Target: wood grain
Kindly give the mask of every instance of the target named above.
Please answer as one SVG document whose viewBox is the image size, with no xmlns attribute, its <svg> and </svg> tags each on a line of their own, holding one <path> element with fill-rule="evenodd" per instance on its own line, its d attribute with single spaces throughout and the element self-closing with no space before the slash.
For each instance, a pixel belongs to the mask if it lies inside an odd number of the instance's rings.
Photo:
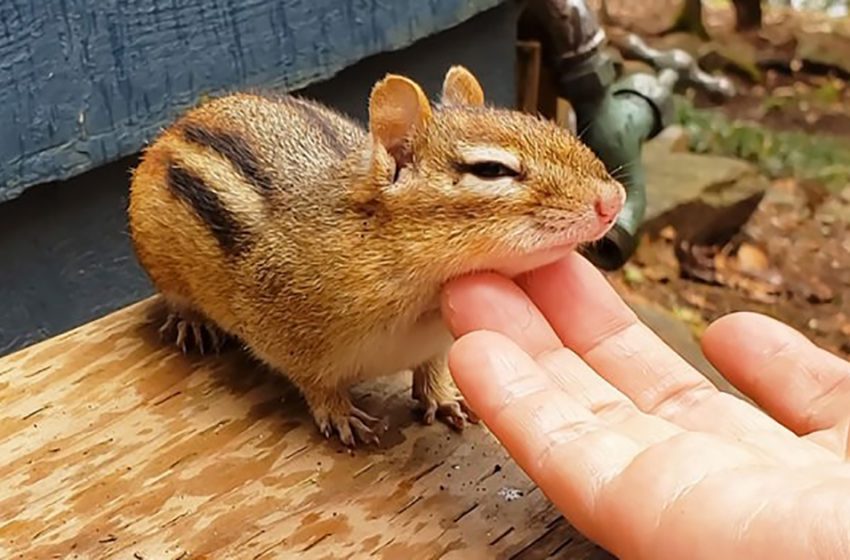
<svg viewBox="0 0 850 560">
<path fill-rule="evenodd" d="M 517 89 L 518 109 L 524 112 L 537 115 L 538 110 L 538 94 L 540 82 L 541 52 L 541 45 L 539 41 L 517 41 Z"/>
<path fill-rule="evenodd" d="M 381 448 L 348 452 L 318 436 L 296 391 L 281 377 L 264 370 L 236 349 L 217 357 L 185 356 L 159 342 L 156 332 L 163 309 L 154 297 L 0 360 L 0 549 L 0 557 L 32 560 L 53 558 L 120 559 L 418 558 L 586 558 L 599 551 L 568 525 L 481 426 L 458 435 L 441 425 L 422 427 L 412 415 L 407 374 L 358 388 L 358 399 L 368 411 L 387 415 L 392 426 Z"/>
</svg>

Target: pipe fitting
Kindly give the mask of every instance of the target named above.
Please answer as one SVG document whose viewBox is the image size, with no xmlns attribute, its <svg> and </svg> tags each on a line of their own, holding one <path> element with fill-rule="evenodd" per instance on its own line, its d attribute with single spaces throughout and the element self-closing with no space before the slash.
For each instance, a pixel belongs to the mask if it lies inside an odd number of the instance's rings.
<svg viewBox="0 0 850 560">
<path fill-rule="evenodd" d="M 637 246 L 637 237 L 645 215 L 646 204 L 645 171 L 641 160 L 642 144 L 661 129 L 659 116 L 662 112 L 645 96 L 628 88 L 618 89 L 614 87 L 597 103 L 576 107 L 578 125 L 584 132 L 582 139 L 604 163 L 611 174 L 623 183 L 627 192 L 626 202 L 615 224 L 605 238 L 587 251 L 587 257 L 599 267 L 608 270 L 620 268 L 630 258 Z"/>
<path fill-rule="evenodd" d="M 594 151 L 612 175 L 623 183 L 627 192 L 626 203 L 613 227 L 603 239 L 588 251 L 588 255 L 598 267 L 610 270 L 620 268 L 631 256 L 637 247 L 637 236 L 645 215 L 646 203 L 645 174 L 641 159 L 642 143 L 659 133 L 673 118 L 672 90 L 678 78 L 677 71 L 664 69 L 658 77 L 648 74 L 635 74 L 616 82 L 616 70 L 613 59 L 603 50 L 606 40 L 605 33 L 585 0 L 529 0 L 525 8 L 542 28 L 551 46 L 549 57 L 557 71 L 559 93 L 572 104 L 583 142 Z"/>
</svg>

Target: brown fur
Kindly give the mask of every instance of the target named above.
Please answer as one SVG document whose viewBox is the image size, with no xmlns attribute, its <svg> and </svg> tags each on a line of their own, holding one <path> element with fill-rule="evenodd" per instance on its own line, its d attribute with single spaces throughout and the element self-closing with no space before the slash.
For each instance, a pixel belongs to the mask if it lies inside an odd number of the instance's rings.
<svg viewBox="0 0 850 560">
<path fill-rule="evenodd" d="M 432 109 L 418 85 L 396 75 L 377 83 L 370 99 L 370 131 L 326 107 L 304 100 L 237 94 L 219 98 L 188 112 L 149 146 L 133 177 L 129 210 L 131 232 L 138 258 L 179 319 L 238 337 L 249 349 L 300 386 L 323 433 L 336 430 L 344 442 L 375 439 L 373 419 L 350 404 L 347 388 L 359 380 L 407 368 L 414 370 L 414 395 L 421 401 L 428 422 L 438 415 L 460 428 L 468 416 L 445 367 L 445 352 L 451 341 L 440 321 L 438 303 L 439 288 L 448 279 L 539 248 L 554 231 L 567 231 L 572 223 L 590 224 L 593 206 L 605 184 L 621 190 L 586 146 L 550 122 L 511 111 L 483 106 L 478 83 L 465 69 L 456 66 L 447 74 L 443 94 L 444 105 Z M 457 187 L 465 174 L 457 165 L 462 145 L 496 145 L 520 156 L 519 191 L 507 197 Z M 393 340 L 412 344 L 421 339 L 434 348 L 407 363 L 393 354 Z M 193 173 L 199 191 L 184 192 L 168 184 L 176 169 Z M 570 240 L 584 243 L 600 233 L 577 233 Z M 386 369 L 375 349 L 389 343 Z"/>
</svg>

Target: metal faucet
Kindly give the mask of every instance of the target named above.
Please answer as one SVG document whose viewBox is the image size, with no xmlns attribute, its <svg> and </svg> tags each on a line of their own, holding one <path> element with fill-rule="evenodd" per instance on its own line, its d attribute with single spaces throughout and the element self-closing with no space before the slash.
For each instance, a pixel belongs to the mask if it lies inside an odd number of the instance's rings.
<svg viewBox="0 0 850 560">
<path fill-rule="evenodd" d="M 637 35 L 629 35 L 621 48 L 661 69 L 658 74 L 636 73 L 618 80 L 613 58 L 604 50 L 608 38 L 585 0 L 527 0 L 526 9 L 542 30 L 549 45 L 549 54 L 557 79 L 558 93 L 572 105 L 580 138 L 597 154 L 612 175 L 623 183 L 627 191 L 626 203 L 615 224 L 603 240 L 586 250 L 587 257 L 599 267 L 608 270 L 618 269 L 628 261 L 637 247 L 639 231 L 645 216 L 646 204 L 645 171 L 641 159 L 642 145 L 669 125 L 674 118 L 673 91 L 680 78 L 722 96 L 734 95 L 734 88 L 728 79 L 709 75 L 703 71 L 689 54 L 682 50 L 660 51 L 650 48 Z"/>
</svg>

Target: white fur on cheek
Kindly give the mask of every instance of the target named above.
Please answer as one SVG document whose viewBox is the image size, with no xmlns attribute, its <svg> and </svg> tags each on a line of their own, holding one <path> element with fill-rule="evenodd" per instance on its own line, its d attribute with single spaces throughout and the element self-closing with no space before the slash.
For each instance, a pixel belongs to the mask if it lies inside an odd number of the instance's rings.
<svg viewBox="0 0 850 560">
<path fill-rule="evenodd" d="M 500 197 L 509 196 L 521 192 L 523 186 L 511 177 L 505 177 L 497 179 L 484 180 L 469 174 L 465 174 L 457 184 L 455 188 L 464 191 L 492 197 Z"/>
<path fill-rule="evenodd" d="M 497 162 L 515 171 L 519 171 L 520 167 L 520 160 L 516 155 L 500 147 L 482 145 L 480 146 L 464 146 L 460 148 L 460 153 L 461 157 L 465 163 L 470 164 L 489 162 Z"/>
</svg>

